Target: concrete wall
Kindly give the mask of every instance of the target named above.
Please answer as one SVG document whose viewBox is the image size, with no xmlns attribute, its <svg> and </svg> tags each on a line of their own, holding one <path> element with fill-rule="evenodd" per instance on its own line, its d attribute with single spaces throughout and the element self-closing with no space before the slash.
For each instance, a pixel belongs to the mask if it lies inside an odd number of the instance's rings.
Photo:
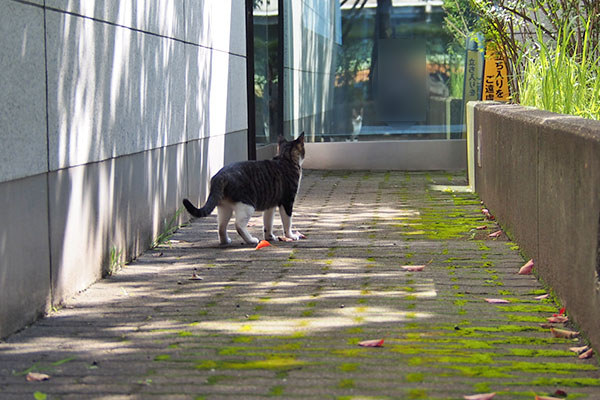
<svg viewBox="0 0 600 400">
<path fill-rule="evenodd" d="M 306 157 L 302 167 L 309 169 L 366 170 L 466 170 L 466 140 L 397 140 L 395 141 L 354 142 L 305 143 Z"/>
<path fill-rule="evenodd" d="M 121 252 L 129 260 L 144 250 L 163 228 L 165 218 L 172 216 L 186 196 L 200 202 L 206 196 L 208 179 L 225 164 L 247 158 L 246 56 L 245 51 L 245 2 L 236 0 L 74 1 L 56 0 L 34 1 L 0 0 L 0 209 L 0 338 L 8 335 L 43 314 L 49 308 L 90 285 L 107 271 L 111 248 Z"/>
<path fill-rule="evenodd" d="M 474 118 L 475 142 L 475 187 L 487 206 L 519 244 L 526 256 L 535 259 L 537 273 L 555 292 L 567 309 L 570 317 L 586 332 L 594 347 L 600 347 L 600 141 L 600 122 L 516 106 L 480 103 L 475 106 Z"/>
<path fill-rule="evenodd" d="M 284 6 L 284 134 L 289 135 L 297 135 L 305 131 L 309 141 L 313 141 L 316 134 L 331 131 L 333 104 L 333 89 L 335 76 L 336 36 L 335 18 L 337 13 L 338 2 L 333 0 L 285 0 Z"/>
</svg>

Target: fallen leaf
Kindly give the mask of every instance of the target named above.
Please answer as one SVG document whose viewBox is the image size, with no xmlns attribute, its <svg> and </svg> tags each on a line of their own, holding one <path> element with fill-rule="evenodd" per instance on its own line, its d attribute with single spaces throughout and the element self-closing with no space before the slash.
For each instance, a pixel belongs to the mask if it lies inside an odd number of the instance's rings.
<svg viewBox="0 0 600 400">
<path fill-rule="evenodd" d="M 546 294 L 542 295 L 534 297 L 534 299 L 539 300 L 547 299 L 549 296 L 549 294 Z"/>
<path fill-rule="evenodd" d="M 520 275 L 529 275 L 531 272 L 534 266 L 534 262 L 531 258 L 528 262 L 521 267 L 518 273 Z"/>
<path fill-rule="evenodd" d="M 268 241 L 264 240 L 261 240 L 257 245 L 255 249 L 256 250 L 258 250 L 265 247 L 271 246 L 271 245 Z"/>
<path fill-rule="evenodd" d="M 544 329 L 546 329 L 553 328 L 554 326 L 553 324 L 549 323 L 542 323 L 538 325 L 540 326 L 540 327 Z"/>
<path fill-rule="evenodd" d="M 577 357 L 580 359 L 587 359 L 593 356 L 594 353 L 592 348 L 591 348 L 586 351 L 582 353 Z"/>
<path fill-rule="evenodd" d="M 489 227 L 485 226 L 479 226 L 474 229 L 478 230 L 485 230 Z"/>
<path fill-rule="evenodd" d="M 50 379 L 50 376 L 46 374 L 33 372 L 29 372 L 26 376 L 26 381 L 30 382 L 34 382 L 45 381 Z"/>
<path fill-rule="evenodd" d="M 562 307 L 559 311 L 559 315 L 561 315 L 565 314 L 566 310 L 566 307 Z"/>
<path fill-rule="evenodd" d="M 535 400 L 562 400 L 560 399 L 555 397 L 545 396 L 540 396 L 536 395 L 535 398 Z"/>
<path fill-rule="evenodd" d="M 585 345 L 587 346 L 574 347 L 570 347 L 569 350 L 570 351 L 577 353 L 578 355 L 585 352 L 590 349 L 589 346 Z"/>
<path fill-rule="evenodd" d="M 555 396 L 559 396 L 559 397 L 563 398 L 568 396 L 566 392 L 560 389 L 557 389 L 554 393 Z"/>
<path fill-rule="evenodd" d="M 561 315 L 556 315 L 558 316 L 548 317 L 547 320 L 548 322 L 553 323 L 564 323 L 569 321 L 568 317 Z"/>
<path fill-rule="evenodd" d="M 422 271 L 425 267 L 425 265 L 404 265 L 400 267 L 407 271 L 414 272 L 418 271 Z"/>
<path fill-rule="evenodd" d="M 491 238 L 496 238 L 500 236 L 503 232 L 500 230 L 497 231 L 492 233 L 487 236 Z"/>
<path fill-rule="evenodd" d="M 553 336 L 557 338 L 573 338 L 578 336 L 579 332 L 554 328 L 550 328 L 550 330 Z"/>
<path fill-rule="evenodd" d="M 188 279 L 191 280 L 203 280 L 203 278 L 199 275 L 195 273 L 194 273 L 191 278 Z"/>
<path fill-rule="evenodd" d="M 485 393 L 483 394 L 467 395 L 463 396 L 464 399 L 469 400 L 488 400 L 493 398 L 496 394 L 497 393 Z"/>
<path fill-rule="evenodd" d="M 384 339 L 378 339 L 374 340 L 368 340 L 359 342 L 358 345 L 364 347 L 382 347 L 384 343 Z"/>
<path fill-rule="evenodd" d="M 489 298 L 485 298 L 484 300 L 489 303 L 494 304 L 505 304 L 510 303 L 510 301 L 503 299 Z"/>
</svg>

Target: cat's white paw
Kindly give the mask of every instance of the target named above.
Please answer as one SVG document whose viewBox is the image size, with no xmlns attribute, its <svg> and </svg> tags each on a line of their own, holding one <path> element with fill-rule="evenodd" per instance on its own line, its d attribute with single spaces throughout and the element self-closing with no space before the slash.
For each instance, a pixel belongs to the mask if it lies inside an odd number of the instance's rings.
<svg viewBox="0 0 600 400">
<path fill-rule="evenodd" d="M 288 234 L 286 234 L 285 237 L 294 241 L 299 240 L 300 238 L 300 236 L 296 234 L 292 233 Z"/>
<path fill-rule="evenodd" d="M 259 239 L 255 237 L 250 237 L 250 240 L 245 242 L 248 244 L 254 245 L 259 243 Z"/>
<path fill-rule="evenodd" d="M 269 241 L 273 241 L 277 239 L 277 237 L 275 235 L 271 234 L 269 235 L 265 234 L 265 240 Z"/>
</svg>

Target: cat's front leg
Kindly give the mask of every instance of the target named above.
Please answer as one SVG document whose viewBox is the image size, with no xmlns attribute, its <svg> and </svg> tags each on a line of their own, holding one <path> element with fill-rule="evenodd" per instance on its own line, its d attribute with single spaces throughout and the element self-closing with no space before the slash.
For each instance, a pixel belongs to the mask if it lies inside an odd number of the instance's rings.
<svg viewBox="0 0 600 400">
<path fill-rule="evenodd" d="M 285 206 L 281 205 L 283 206 L 279 206 L 279 210 L 282 221 L 283 228 L 285 237 L 289 239 L 295 240 L 299 240 L 300 236 L 292 232 L 292 214 L 291 212 L 293 208 L 289 207 L 289 215 Z"/>
<path fill-rule="evenodd" d="M 270 241 L 277 239 L 273 233 L 273 222 L 275 210 L 275 206 L 273 208 L 265 210 L 263 214 L 263 220 L 264 234 L 265 240 Z"/>
</svg>

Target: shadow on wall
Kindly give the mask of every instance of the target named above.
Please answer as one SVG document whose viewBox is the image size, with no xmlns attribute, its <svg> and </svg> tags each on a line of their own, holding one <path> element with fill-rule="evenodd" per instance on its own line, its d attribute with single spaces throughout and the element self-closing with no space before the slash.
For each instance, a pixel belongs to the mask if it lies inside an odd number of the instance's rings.
<svg viewBox="0 0 600 400">
<path fill-rule="evenodd" d="M 230 59 L 240 57 L 205 47 L 64 13 L 47 11 L 49 150 L 50 165 L 49 192 L 52 303 L 57 304 L 88 286 L 109 270 L 111 249 L 122 257 L 121 261 L 132 259 L 146 249 L 163 228 L 165 223 L 180 207 L 182 198 L 190 195 L 200 201 L 206 196 L 208 180 L 226 162 L 230 81 L 234 75 L 230 69 Z M 159 34 L 191 34 L 192 28 L 187 29 L 176 4 L 166 10 L 157 8 L 133 9 L 122 1 L 114 12 L 96 10 L 126 26 L 142 29 L 157 27 Z M 208 40 L 212 30 L 214 7 L 200 3 L 189 8 L 194 20 L 201 20 L 200 41 Z M 222 23 L 219 32 L 231 30 L 232 20 Z M 183 213 L 178 223 L 188 218 Z"/>
</svg>

